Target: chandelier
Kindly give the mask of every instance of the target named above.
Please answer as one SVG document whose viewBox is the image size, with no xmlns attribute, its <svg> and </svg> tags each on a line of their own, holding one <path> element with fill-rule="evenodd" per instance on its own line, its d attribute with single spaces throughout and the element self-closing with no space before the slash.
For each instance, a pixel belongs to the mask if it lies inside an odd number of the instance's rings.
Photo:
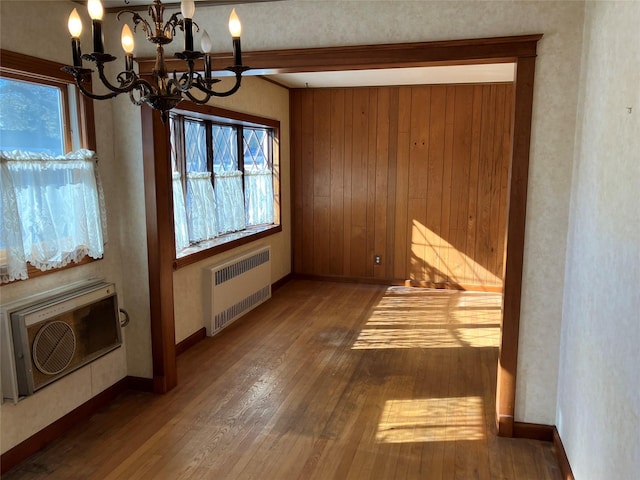
<svg viewBox="0 0 640 480">
<path fill-rule="evenodd" d="M 69 15 L 68 26 L 72 39 L 73 66 L 67 66 L 62 69 L 73 76 L 79 89 L 85 96 L 97 100 L 109 99 L 127 92 L 134 105 L 146 104 L 161 112 L 163 123 L 167 120 L 169 111 L 185 98 L 199 104 L 206 104 L 212 96 L 223 97 L 233 95 L 240 87 L 242 74 L 250 68 L 243 66 L 240 41 L 241 25 L 234 8 L 229 19 L 229 28 L 233 41 L 234 65 L 225 69 L 235 74 L 235 84 L 226 91 L 214 91 L 213 86 L 221 80 L 212 77 L 211 66 L 212 41 L 205 29 L 202 34 L 201 45 L 203 52 L 195 51 L 193 45 L 193 28 L 200 29 L 192 20 L 195 10 L 194 0 L 181 1 L 181 12 L 172 14 L 167 23 L 163 21 L 164 7 L 160 0 L 155 0 L 148 8 L 148 13 L 152 20 L 152 24 L 132 10 L 122 10 L 117 15 L 118 21 L 123 14 L 131 14 L 134 33 L 139 25 L 146 34 L 147 40 L 156 45 L 155 65 L 149 78 L 143 78 L 133 70 L 134 37 L 130 28 L 126 23 L 122 29 L 121 42 L 125 55 L 125 69 L 116 76 L 117 86 L 110 82 L 104 72 L 105 64 L 112 62 L 117 58 L 105 52 L 102 28 L 103 7 L 100 0 L 88 0 L 87 5 L 89 14 L 92 20 L 93 53 L 82 55 L 79 38 L 82 31 L 82 23 L 76 9 Z M 164 46 L 172 42 L 177 29 L 184 31 L 184 50 L 174 55 L 185 62 L 185 73 L 168 73 L 164 57 Z M 109 92 L 104 94 L 94 94 L 84 86 L 90 80 L 93 70 L 83 66 L 83 60 L 95 64 L 100 80 Z M 195 61 L 204 57 L 204 75 L 195 70 Z"/>
</svg>

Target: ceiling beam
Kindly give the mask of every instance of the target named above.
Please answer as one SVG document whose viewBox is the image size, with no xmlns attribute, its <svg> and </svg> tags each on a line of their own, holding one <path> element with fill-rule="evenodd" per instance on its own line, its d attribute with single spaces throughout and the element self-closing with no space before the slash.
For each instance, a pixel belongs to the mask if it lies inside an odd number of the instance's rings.
<svg viewBox="0 0 640 480">
<path fill-rule="evenodd" d="M 243 51 L 243 63 L 261 74 L 332 71 L 446 65 L 510 62 L 516 58 L 536 55 L 536 44 L 542 35 L 526 35 L 522 36 L 412 43 L 332 47 L 281 50 Z M 233 62 L 232 53 L 212 55 L 212 71 L 222 71 Z M 155 58 L 137 58 L 141 75 L 151 73 L 155 64 Z M 184 69 L 184 62 L 175 58 L 165 58 L 168 71 L 180 71 Z M 196 69 L 203 70 L 203 61 L 196 61 Z"/>
</svg>

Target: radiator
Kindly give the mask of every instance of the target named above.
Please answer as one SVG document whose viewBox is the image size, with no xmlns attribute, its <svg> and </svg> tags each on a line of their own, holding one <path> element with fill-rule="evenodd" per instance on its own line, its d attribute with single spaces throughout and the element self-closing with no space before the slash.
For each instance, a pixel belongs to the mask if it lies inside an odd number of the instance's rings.
<svg viewBox="0 0 640 480">
<path fill-rule="evenodd" d="M 212 336 L 246 313 L 267 300 L 271 297 L 271 273 L 270 248 L 269 246 L 248 252 L 225 262 L 207 267 L 205 275 L 206 281 L 205 307 L 207 335 Z"/>
</svg>

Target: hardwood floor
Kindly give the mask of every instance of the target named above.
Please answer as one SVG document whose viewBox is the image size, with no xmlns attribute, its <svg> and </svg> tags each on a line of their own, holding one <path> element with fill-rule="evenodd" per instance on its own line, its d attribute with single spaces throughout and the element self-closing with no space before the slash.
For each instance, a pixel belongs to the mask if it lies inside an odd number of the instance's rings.
<svg viewBox="0 0 640 480">
<path fill-rule="evenodd" d="M 276 292 L 273 298 L 213 338 L 203 340 L 178 358 L 179 387 L 162 397 L 132 391 L 120 396 L 112 405 L 9 472 L 3 479 L 278 479 L 466 479 L 561 479 L 550 442 L 497 438 L 494 423 L 496 370 L 500 315 L 500 295 L 305 281 L 292 281 Z"/>
</svg>

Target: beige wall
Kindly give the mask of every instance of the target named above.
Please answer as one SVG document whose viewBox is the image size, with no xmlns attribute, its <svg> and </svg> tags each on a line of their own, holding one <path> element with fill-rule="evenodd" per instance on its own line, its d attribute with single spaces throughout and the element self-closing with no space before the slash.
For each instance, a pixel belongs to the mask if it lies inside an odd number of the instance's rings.
<svg viewBox="0 0 640 480">
<path fill-rule="evenodd" d="M 585 39 L 580 96 L 580 103 L 571 205 L 570 232 L 568 244 L 561 347 L 558 404 L 556 423 L 576 478 L 586 480 L 638 478 L 640 469 L 640 363 L 638 355 L 640 342 L 640 203 L 637 198 L 640 187 L 640 24 L 640 2 L 588 2 L 586 10 Z"/>
<path fill-rule="evenodd" d="M 123 347 L 51 385 L 16 405 L 5 403 L 0 408 L 0 449 L 4 452 L 88 400 L 123 377 L 127 374 L 126 351 Z M 20 298 L 42 292 L 91 277 L 105 278 L 118 286 L 118 295 L 120 306 L 128 309 L 130 297 L 122 290 L 121 273 L 120 225 L 118 221 L 121 204 L 120 181 L 117 172 L 113 146 L 111 105 L 99 102 L 95 104 L 97 146 L 100 172 L 105 195 L 109 240 L 105 250 L 104 259 L 86 265 L 26 281 L 22 281 L 0 287 L 1 302 L 5 304 Z M 70 64 L 70 41 L 66 26 L 67 18 L 72 8 L 69 2 L 4 1 L 0 2 L 0 46 L 4 49 Z M 85 45 L 89 45 L 90 31 L 86 28 L 81 40 Z M 125 345 L 129 345 L 128 329 L 124 329 Z"/>
</svg>

